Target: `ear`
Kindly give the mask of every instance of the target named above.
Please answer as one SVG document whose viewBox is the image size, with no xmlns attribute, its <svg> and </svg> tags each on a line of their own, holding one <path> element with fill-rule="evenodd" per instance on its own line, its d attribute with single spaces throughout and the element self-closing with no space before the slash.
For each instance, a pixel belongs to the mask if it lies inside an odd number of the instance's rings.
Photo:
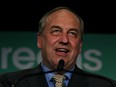
<svg viewBox="0 0 116 87">
<path fill-rule="evenodd" d="M 38 48 L 41 48 L 42 46 L 42 37 L 40 33 L 38 33 L 37 36 L 37 44 Z"/>
</svg>

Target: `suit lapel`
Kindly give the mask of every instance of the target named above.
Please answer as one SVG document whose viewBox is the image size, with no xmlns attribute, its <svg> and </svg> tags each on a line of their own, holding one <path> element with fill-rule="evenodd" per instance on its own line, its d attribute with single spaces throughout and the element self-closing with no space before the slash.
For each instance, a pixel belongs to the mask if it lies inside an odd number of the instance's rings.
<svg viewBox="0 0 116 87">
<path fill-rule="evenodd" d="M 73 71 L 76 73 L 73 73 L 71 79 L 70 78 L 68 87 L 88 87 L 87 84 L 87 80 L 85 79 L 88 79 L 84 76 L 77 73 L 85 73 L 76 66 L 75 70 Z"/>
<path fill-rule="evenodd" d="M 29 84 L 29 87 L 48 87 L 46 79 L 44 74 L 41 74 L 37 75 L 30 77 L 27 79 L 27 83 Z M 33 69 L 33 73 L 37 73 L 39 70 L 39 73 L 42 72 L 42 69 L 40 65 L 39 64 L 39 68 L 38 66 L 34 71 Z"/>
</svg>

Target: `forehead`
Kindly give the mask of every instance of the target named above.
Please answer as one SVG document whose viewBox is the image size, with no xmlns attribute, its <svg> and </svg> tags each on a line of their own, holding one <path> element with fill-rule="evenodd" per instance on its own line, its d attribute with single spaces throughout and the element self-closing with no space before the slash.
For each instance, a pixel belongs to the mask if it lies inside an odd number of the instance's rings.
<svg viewBox="0 0 116 87">
<path fill-rule="evenodd" d="M 66 9 L 61 9 L 56 11 L 55 11 L 50 14 L 49 15 L 46 20 L 45 28 L 47 28 L 51 26 L 56 25 L 61 26 L 65 28 L 74 28 L 79 29 L 81 24 L 79 18 L 72 12 Z"/>
</svg>

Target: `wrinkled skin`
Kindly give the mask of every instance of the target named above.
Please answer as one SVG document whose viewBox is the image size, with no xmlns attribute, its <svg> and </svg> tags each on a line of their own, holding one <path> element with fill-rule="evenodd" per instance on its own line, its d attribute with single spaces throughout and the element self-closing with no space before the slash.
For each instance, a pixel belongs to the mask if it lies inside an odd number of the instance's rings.
<svg viewBox="0 0 116 87">
<path fill-rule="evenodd" d="M 64 70 L 65 69 L 69 70 L 75 65 L 77 58 L 77 57 L 81 50 L 82 44 L 82 42 L 80 38 L 80 24 L 81 26 L 79 19 L 71 12 L 67 10 L 63 9 L 61 10 L 56 11 L 49 15 L 47 22 L 45 25 L 44 29 L 42 33 L 43 34 L 38 34 L 38 38 L 37 42 L 38 48 L 40 48 L 42 52 L 42 56 L 43 62 L 46 66 L 52 70 L 56 69 L 56 68 L 58 64 L 59 60 L 63 59 L 65 62 Z"/>
</svg>

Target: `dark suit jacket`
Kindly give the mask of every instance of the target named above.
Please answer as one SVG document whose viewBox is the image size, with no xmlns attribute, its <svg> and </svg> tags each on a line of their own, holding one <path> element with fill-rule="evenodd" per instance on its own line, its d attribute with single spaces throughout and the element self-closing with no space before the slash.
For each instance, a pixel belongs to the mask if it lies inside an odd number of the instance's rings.
<svg viewBox="0 0 116 87">
<path fill-rule="evenodd" d="M 14 87 L 14 83 L 16 86 L 17 87 L 48 87 L 46 79 L 44 73 L 42 73 L 42 69 L 40 65 L 37 68 L 24 70 L 10 73 L 0 75 L 0 87 Z M 80 69 L 76 66 L 75 70 L 73 71 L 76 73 L 73 73 L 71 79 L 70 79 L 68 87 L 116 87 L 116 81 L 110 80 L 112 79 L 107 79 L 107 80 L 103 78 L 100 75 L 98 79 L 98 75 L 97 77 L 93 76 L 93 74 L 90 74 Z"/>
</svg>

